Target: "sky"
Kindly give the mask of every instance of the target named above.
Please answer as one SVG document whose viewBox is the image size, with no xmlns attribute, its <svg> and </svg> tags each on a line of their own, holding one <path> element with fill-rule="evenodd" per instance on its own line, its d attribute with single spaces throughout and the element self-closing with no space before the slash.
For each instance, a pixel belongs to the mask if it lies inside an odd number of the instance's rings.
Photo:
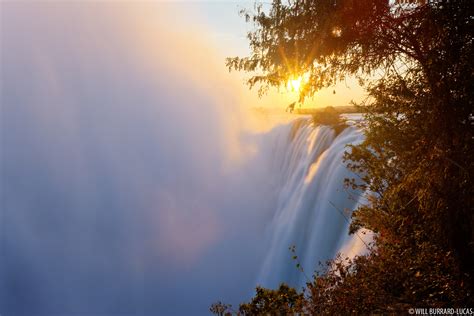
<svg viewBox="0 0 474 316">
<path fill-rule="evenodd" d="M 217 50 L 221 55 L 223 60 L 227 57 L 242 56 L 248 56 L 250 52 L 246 36 L 247 32 L 252 30 L 252 25 L 244 21 L 246 20 L 237 13 L 242 9 L 248 9 L 252 10 L 254 3 L 249 1 L 168 1 L 164 3 L 169 6 L 190 16 L 193 24 L 202 27 L 213 42 Z M 311 108 L 314 107 L 341 106 L 348 105 L 352 101 L 361 102 L 365 95 L 364 91 L 358 84 L 356 80 L 350 78 L 345 81 L 338 84 L 334 87 L 329 87 L 318 92 L 313 98 L 309 98 L 302 106 Z M 266 95 L 261 98 L 257 98 L 257 89 L 255 88 L 251 91 L 245 91 L 245 98 L 252 101 L 252 106 L 259 107 L 285 109 L 291 103 L 297 100 L 298 96 L 297 92 L 289 91 L 285 88 L 280 91 L 273 89 Z M 245 80 L 251 75 L 243 73 L 236 73 L 234 72 L 229 75 L 239 80 L 245 85 Z M 189 27 L 189 23 L 182 26 Z"/>
<path fill-rule="evenodd" d="M 274 93 L 260 100 L 242 84 L 242 74 L 228 73 L 224 66 L 224 56 L 245 53 L 245 23 L 237 16 L 237 3 L 181 2 L 177 3 L 131 2 L 1 1 L 1 47 L 0 202 L 0 315 L 206 315 L 210 304 L 217 300 L 238 302 L 251 296 L 262 257 L 261 236 L 273 211 L 271 134 L 265 122 L 252 119 L 248 110 L 254 107 L 276 108 L 282 112 L 291 99 L 291 95 Z"/>
</svg>

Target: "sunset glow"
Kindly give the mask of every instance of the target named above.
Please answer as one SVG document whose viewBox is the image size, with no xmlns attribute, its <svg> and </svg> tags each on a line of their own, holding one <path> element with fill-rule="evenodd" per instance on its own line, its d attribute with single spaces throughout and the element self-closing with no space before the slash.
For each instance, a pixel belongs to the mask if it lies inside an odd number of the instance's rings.
<svg viewBox="0 0 474 316">
<path fill-rule="evenodd" d="M 302 85 L 303 79 L 302 77 L 299 77 L 295 79 L 290 79 L 287 83 L 287 90 L 293 92 L 299 92 Z"/>
</svg>

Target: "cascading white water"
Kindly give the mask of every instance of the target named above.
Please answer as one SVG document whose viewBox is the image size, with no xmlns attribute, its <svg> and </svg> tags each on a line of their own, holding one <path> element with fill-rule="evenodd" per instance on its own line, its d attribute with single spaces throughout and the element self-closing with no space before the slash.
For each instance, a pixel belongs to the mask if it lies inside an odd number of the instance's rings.
<svg viewBox="0 0 474 316">
<path fill-rule="evenodd" d="M 303 281 L 288 250 L 288 245 L 296 245 L 306 271 L 311 271 L 317 261 L 329 258 L 348 241 L 346 220 L 329 202 L 342 209 L 356 206 L 343 189 L 342 180 L 349 174 L 340 160 L 346 143 L 361 141 L 362 135 L 353 127 L 336 136 L 329 127 L 313 127 L 307 119 L 282 125 L 267 133 L 244 134 L 238 89 L 227 81 L 227 71 L 200 37 L 169 31 L 180 24 L 173 14 L 166 15 L 153 3 L 132 4 L 26 3 L 9 2 L 2 5 L 2 42 L 0 152 L 0 313 L 7 315 L 204 315 L 215 300 L 236 303 L 248 299 L 260 265 L 264 261 L 259 282 L 271 287 L 284 280 L 296 286 Z M 268 238 L 265 242 L 259 237 L 266 226 Z"/>
<path fill-rule="evenodd" d="M 280 184 L 274 216 L 267 230 L 267 251 L 258 281 L 262 286 L 276 288 L 282 281 L 294 286 L 303 286 L 317 267 L 318 262 L 324 262 L 332 258 L 339 252 L 347 256 L 352 256 L 360 251 L 365 243 L 356 236 L 348 236 L 350 212 L 356 208 L 363 196 L 360 192 L 354 192 L 344 187 L 344 179 L 354 177 L 341 160 L 348 144 L 359 144 L 364 138 L 360 130 L 353 126 L 346 128 L 338 136 L 332 128 L 325 126 L 315 127 L 310 119 L 302 119 L 281 127 L 276 132 L 274 162 L 273 166 Z M 297 261 L 292 259 L 292 254 L 288 248 L 296 245 Z M 305 273 L 296 268 L 296 263 L 300 263 Z"/>
</svg>

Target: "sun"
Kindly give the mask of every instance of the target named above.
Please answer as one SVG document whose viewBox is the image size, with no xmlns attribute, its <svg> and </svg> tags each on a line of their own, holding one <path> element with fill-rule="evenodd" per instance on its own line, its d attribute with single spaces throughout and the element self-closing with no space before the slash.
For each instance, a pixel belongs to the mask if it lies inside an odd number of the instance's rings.
<svg viewBox="0 0 474 316">
<path fill-rule="evenodd" d="M 296 78 L 294 77 L 290 78 L 287 82 L 287 90 L 293 92 L 300 92 L 301 87 L 302 89 L 303 82 L 307 82 L 307 78 L 302 77 L 304 76 L 300 76 Z"/>
<path fill-rule="evenodd" d="M 298 92 L 301 86 L 302 78 L 300 77 L 301 78 L 293 79 L 289 80 L 288 82 L 288 86 L 289 90 L 293 91 Z"/>
</svg>

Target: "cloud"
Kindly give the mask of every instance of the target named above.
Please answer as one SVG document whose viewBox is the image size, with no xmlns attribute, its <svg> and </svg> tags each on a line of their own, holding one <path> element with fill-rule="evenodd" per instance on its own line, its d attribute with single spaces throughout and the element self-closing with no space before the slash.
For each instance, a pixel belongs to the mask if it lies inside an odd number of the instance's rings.
<svg viewBox="0 0 474 316">
<path fill-rule="evenodd" d="M 0 302 L 4 313 L 9 315 L 66 313 L 105 314 L 206 314 L 208 306 L 215 299 L 240 299 L 252 288 L 259 258 L 258 238 L 270 206 L 265 197 L 265 167 L 242 150 L 242 111 L 236 82 L 227 80 L 225 69 L 199 30 L 188 31 L 183 23 L 154 3 L 137 5 L 110 3 L 2 2 L 2 125 L 2 245 Z"/>
</svg>

